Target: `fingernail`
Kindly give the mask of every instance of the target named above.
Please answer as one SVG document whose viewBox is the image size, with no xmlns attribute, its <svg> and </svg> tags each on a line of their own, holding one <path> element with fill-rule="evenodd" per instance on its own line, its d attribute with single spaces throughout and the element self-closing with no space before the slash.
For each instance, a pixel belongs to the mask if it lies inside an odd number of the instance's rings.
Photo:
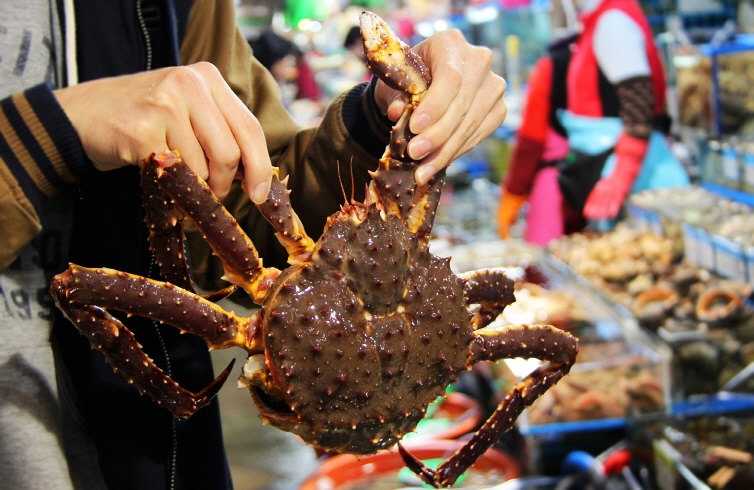
<svg viewBox="0 0 754 490">
<path fill-rule="evenodd" d="M 431 148 L 429 143 L 424 139 L 420 137 L 415 137 L 409 144 L 409 154 L 412 159 L 416 160 L 420 160 L 425 157 L 430 153 Z"/>
<path fill-rule="evenodd" d="M 421 165 L 417 170 L 415 176 L 418 185 L 425 185 L 433 176 L 435 172 L 434 168 L 428 165 Z"/>
<path fill-rule="evenodd" d="M 425 130 L 429 126 L 431 121 L 429 116 L 425 113 L 420 113 L 411 118 L 410 124 L 410 128 L 411 132 L 417 134 Z"/>
<path fill-rule="evenodd" d="M 268 182 L 264 182 L 257 185 L 254 189 L 252 193 L 252 201 L 256 203 L 256 204 L 260 204 L 266 201 L 269 193 L 270 186 Z"/>
</svg>

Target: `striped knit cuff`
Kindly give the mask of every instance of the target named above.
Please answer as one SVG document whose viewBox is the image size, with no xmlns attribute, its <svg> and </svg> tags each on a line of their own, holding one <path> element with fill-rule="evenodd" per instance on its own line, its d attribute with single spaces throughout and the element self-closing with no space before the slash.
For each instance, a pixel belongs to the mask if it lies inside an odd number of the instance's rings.
<svg viewBox="0 0 754 490">
<path fill-rule="evenodd" d="M 46 200 L 93 168 L 91 164 L 86 158 L 78 136 L 53 94 L 50 84 L 41 84 L 0 101 L 0 157 L 34 207 L 38 212 Z"/>
<path fill-rule="evenodd" d="M 80 139 L 73 126 L 56 99 L 49 84 L 44 84 L 32 88 L 26 91 L 26 97 L 31 107 L 37 115 L 50 139 L 65 168 L 61 173 L 66 172 L 74 176 L 75 180 L 95 170 L 93 164 L 88 160 L 82 147 Z M 55 160 L 55 164 L 60 163 Z"/>
</svg>

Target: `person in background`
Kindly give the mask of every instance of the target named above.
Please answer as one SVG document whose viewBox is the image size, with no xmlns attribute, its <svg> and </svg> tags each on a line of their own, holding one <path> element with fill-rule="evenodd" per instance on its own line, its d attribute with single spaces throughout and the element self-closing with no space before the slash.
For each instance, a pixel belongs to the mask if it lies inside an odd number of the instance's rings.
<svg viewBox="0 0 754 490">
<path fill-rule="evenodd" d="M 353 162 L 354 198 L 363 198 L 363 190 L 386 145 L 390 127 L 404 107 L 401 95 L 375 79 L 353 87 L 332 101 L 318 128 L 301 128 L 282 106 L 278 84 L 251 52 L 237 25 L 232 0 L 194 1 L 117 0 L 11 1 L 4 9 L 0 54 L 4 95 L 0 102 L 0 283 L 3 299 L 0 306 L 2 380 L 0 387 L 0 481 L 10 489 L 232 489 L 216 401 L 187 420 L 178 420 L 132 388 L 50 304 L 47 281 L 70 261 L 86 266 L 105 266 L 156 278 L 143 218 L 138 164 L 152 152 L 175 149 L 232 209 L 269 265 L 285 266 L 285 255 L 253 204 L 266 200 L 274 163 L 288 179 L 292 200 L 307 229 L 314 235 L 342 202 L 337 162 Z M 411 119 L 413 137 L 407 152 L 421 161 L 416 178 L 422 183 L 498 128 L 505 116 L 504 81 L 491 72 L 491 52 L 468 44 L 456 30 L 435 35 L 415 48 L 432 70 L 433 84 Z M 207 346 L 200 338 L 139 318 L 122 318 L 155 362 L 186 388 L 197 391 L 214 379 Z M 195 248 L 197 280 L 204 278 L 211 253 Z M 54 354 L 55 380 L 48 368 Z"/>
<path fill-rule="evenodd" d="M 359 26 L 351 26 L 344 37 L 343 47 L 345 51 L 346 58 L 340 69 L 349 79 L 365 81 L 372 76 L 366 68 L 366 59 L 365 54 L 361 45 L 361 36 Z"/>
<path fill-rule="evenodd" d="M 270 71 L 281 87 L 283 94 L 284 104 L 291 105 L 295 100 L 306 99 L 313 101 L 320 101 L 320 92 L 311 69 L 307 62 L 303 52 L 294 42 L 276 33 L 270 29 L 265 29 L 257 36 L 249 40 L 254 56 Z"/>
<path fill-rule="evenodd" d="M 302 53 L 299 57 L 297 68 L 298 72 L 297 86 L 298 88 L 297 98 L 300 100 L 308 100 L 314 102 L 322 102 L 322 94 L 315 76 L 315 73 L 310 62 L 310 58 L 314 56 L 311 51 L 308 53 Z"/>
<path fill-rule="evenodd" d="M 689 185 L 690 181 L 681 163 L 673 156 L 665 139 L 670 126 L 665 104 L 666 88 L 663 67 L 646 18 L 636 0 L 576 0 L 575 7 L 580 16 L 581 30 L 572 42 L 565 72 L 541 82 L 540 75 L 552 63 L 546 58 L 540 61 L 535 70 L 531 97 L 536 99 L 535 106 L 526 108 L 509 175 L 505 179 L 498 214 L 499 235 L 504 238 L 509 236 L 509 229 L 524 202 L 529 199 L 531 216 L 527 216 L 526 240 L 543 245 L 561 234 L 580 231 L 591 223 L 599 228 L 602 223 L 611 224 L 618 216 L 629 193 L 651 188 Z M 560 126 L 567 137 L 567 155 L 563 146 L 547 161 L 557 163 L 557 167 L 537 171 L 536 162 L 553 141 L 551 129 Z M 553 88 L 566 90 L 560 100 L 566 109 L 552 105 Z M 567 160 L 577 172 L 569 175 L 562 163 Z M 532 197 L 543 197 L 542 203 L 551 203 L 550 209 L 544 207 Z M 546 101 L 540 113 L 540 101 Z"/>
<path fill-rule="evenodd" d="M 671 154 L 664 137 L 670 126 L 666 108 L 666 81 L 661 58 L 645 15 L 636 0 L 574 0 L 580 16 L 582 30 L 574 45 L 566 80 L 568 113 L 584 122 L 590 118 L 618 120 L 613 155 L 606 164 L 600 179 L 589 193 L 583 208 L 584 217 L 591 221 L 610 220 L 617 218 L 630 192 L 650 188 L 688 185 L 689 179 L 681 164 Z M 569 133 L 570 144 L 574 149 L 575 133 L 564 123 Z"/>
<path fill-rule="evenodd" d="M 558 171 L 554 164 L 567 156 L 568 151 L 567 134 L 557 118 L 557 111 L 566 108 L 566 91 L 565 78 L 574 35 L 568 35 L 556 40 L 548 47 L 546 55 L 539 59 L 533 67 L 527 82 L 527 93 L 513 151 L 505 178 L 502 183 L 502 192 L 498 207 L 498 234 L 503 239 L 510 238 L 510 229 L 517 220 L 523 205 L 528 201 L 523 239 L 538 245 L 546 245 L 549 241 L 562 235 L 583 228 L 583 217 L 563 200 L 557 183 Z"/>
<path fill-rule="evenodd" d="M 300 51 L 294 42 L 279 35 L 270 29 L 265 29 L 257 36 L 249 40 L 254 57 L 268 69 L 278 83 L 283 84 L 293 81 L 297 78 L 297 60 L 300 55 Z"/>
<path fill-rule="evenodd" d="M 359 26 L 353 25 L 355 26 L 350 27 L 345 36 L 343 47 L 357 59 L 365 63 L 366 61 L 366 57 L 362 46 L 361 35 Z"/>
</svg>

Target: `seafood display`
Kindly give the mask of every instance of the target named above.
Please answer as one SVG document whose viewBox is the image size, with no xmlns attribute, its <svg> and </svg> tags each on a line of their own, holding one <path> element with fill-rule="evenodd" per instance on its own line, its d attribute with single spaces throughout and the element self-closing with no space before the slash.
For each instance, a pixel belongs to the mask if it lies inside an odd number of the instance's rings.
<svg viewBox="0 0 754 490">
<path fill-rule="evenodd" d="M 547 323 L 572 333 L 581 339 L 582 330 L 580 326 L 590 323 L 593 319 L 591 313 L 584 306 L 581 301 L 568 291 L 557 289 L 550 289 L 538 283 L 525 281 L 517 284 L 515 290 L 516 302 L 509 306 L 499 317 L 501 321 L 512 325 L 524 323 Z"/>
<path fill-rule="evenodd" d="M 711 58 L 703 56 L 697 49 L 687 48 L 676 53 L 673 59 L 675 73 L 679 90 L 679 120 L 685 126 L 702 128 L 711 132 L 714 128 L 714 119 L 712 69 L 712 62 Z"/>
<path fill-rule="evenodd" d="M 700 410 L 698 406 L 695 413 L 674 417 L 646 429 L 648 440 L 652 440 L 658 472 L 663 481 L 677 481 L 680 488 L 716 488 L 730 490 L 749 490 L 754 484 L 754 418 L 752 418 L 751 404 L 743 404 L 736 409 L 721 410 L 713 404 Z"/>
<path fill-rule="evenodd" d="M 541 396 L 526 412 L 526 424 L 530 426 L 558 423 L 627 417 L 632 414 L 657 412 L 667 408 L 669 393 L 669 353 L 657 348 L 642 332 L 630 329 L 632 325 L 617 316 L 610 317 L 610 304 L 599 307 L 596 299 L 590 299 L 583 289 L 562 284 L 535 284 L 524 282 L 516 286 L 516 306 L 520 301 L 524 308 L 504 311 L 497 321 L 516 323 L 531 315 L 525 307 L 530 306 L 534 314 L 571 333 L 580 340 L 579 354 L 569 376 Z M 497 376 L 506 379 L 515 379 L 518 360 L 498 362 Z"/>
<path fill-rule="evenodd" d="M 672 239 L 659 236 L 651 232 L 624 226 L 601 236 L 578 235 L 566 237 L 553 246 L 553 254 L 595 284 L 601 291 L 633 313 L 641 327 L 658 335 L 671 347 L 674 385 L 673 397 L 677 399 L 716 392 L 754 360 L 754 312 L 747 300 L 753 291 L 750 285 L 736 280 L 722 277 L 672 253 L 674 247 Z M 751 390 L 753 381 L 749 380 L 738 387 Z M 616 263 L 627 262 L 618 269 Z"/>
<path fill-rule="evenodd" d="M 550 325 L 490 325 L 514 299 L 512 282 L 501 269 L 487 269 L 458 275 L 451 271 L 449 258 L 438 258 L 428 251 L 431 231 L 444 180 L 444 170 L 424 186 L 413 180 L 418 163 L 407 156 L 408 120 L 431 82 L 429 72 L 417 55 L 395 37 L 383 20 L 368 11 L 360 19 L 369 68 L 390 86 L 406 93 L 406 109 L 393 129 L 389 145 L 372 176 L 365 202 L 348 202 L 329 218 L 322 235 L 316 242 L 308 236 L 290 203 L 286 182 L 275 173 L 268 201 L 258 206 L 290 256 L 288 269 L 264 268 L 253 244 L 205 183 L 194 174 L 177 151 L 155 153 L 143 163 L 142 176 L 152 249 L 166 283 L 106 268 L 87 268 L 75 264 L 52 280 L 55 304 L 116 370 L 138 389 L 177 417 L 189 417 L 212 399 L 228 376 L 233 363 L 208 387 L 195 394 L 176 384 L 142 352 L 134 335 L 108 309 L 145 317 L 202 337 L 212 349 L 239 347 L 249 353 L 239 382 L 249 389 L 263 421 L 301 437 L 307 443 L 327 451 L 366 455 L 397 446 L 406 466 L 433 487 L 449 487 L 513 425 L 518 415 L 570 371 L 578 350 L 577 338 Z M 401 445 L 401 438 L 414 430 L 429 406 L 463 372 L 478 362 L 510 358 L 539 358 L 541 365 L 514 385 L 480 429 L 434 470 Z M 262 309 L 242 318 L 195 292 L 182 257 L 182 219 L 189 218 L 222 260 L 227 281 L 247 292 Z"/>
<path fill-rule="evenodd" d="M 628 306 L 636 289 L 643 289 L 655 283 L 655 278 L 664 274 L 678 261 L 679 256 L 672 242 L 649 231 L 635 229 L 624 223 L 619 223 L 614 231 L 601 234 L 586 232 L 567 235 L 551 242 L 549 249 L 553 255 L 565 263 L 577 274 L 585 278 L 615 301 Z"/>
<path fill-rule="evenodd" d="M 713 132 L 720 131 L 724 134 L 751 134 L 754 129 L 753 121 L 754 111 L 754 83 L 754 51 L 751 45 L 733 43 L 729 46 L 722 46 L 717 53 L 714 47 L 683 46 L 679 48 L 673 59 L 678 90 L 680 123 L 685 126 L 700 128 Z"/>
<path fill-rule="evenodd" d="M 630 415 L 663 411 L 667 406 L 664 365 L 645 353 L 650 352 L 647 346 L 641 347 L 623 340 L 615 340 L 594 344 L 582 344 L 577 362 L 572 370 L 572 376 L 568 377 L 534 403 L 527 412 L 527 423 L 533 425 L 616 418 L 624 418 Z"/>
<path fill-rule="evenodd" d="M 301 486 L 301 490 L 379 490 L 414 489 L 427 488 L 422 480 L 402 466 L 402 461 L 397 453 L 385 451 L 377 454 L 358 457 L 351 455 L 337 455 L 323 461 L 318 471 L 311 475 Z M 501 483 L 518 478 L 522 472 L 519 463 L 505 452 L 492 448 L 484 453 L 452 487 L 473 490 L 491 489 Z M 409 449 L 423 460 L 435 461 L 456 450 L 463 442 L 455 440 L 437 439 L 418 441 L 414 439 L 405 443 Z"/>
<path fill-rule="evenodd" d="M 684 260 L 727 278 L 754 285 L 754 211 L 751 206 L 719 195 L 705 188 L 693 187 L 682 193 L 676 193 L 656 191 L 645 191 L 631 197 L 629 209 L 637 227 L 645 229 L 648 220 L 662 225 L 654 227 L 654 232 L 674 241 L 676 247 L 683 251 Z"/>
<path fill-rule="evenodd" d="M 657 346 L 643 331 L 636 328 L 636 321 L 629 315 L 617 314 L 615 303 L 597 294 L 576 279 L 576 275 L 539 248 L 539 255 L 524 244 L 506 240 L 456 246 L 445 250 L 452 257 L 450 266 L 459 271 L 473 270 L 481 266 L 505 267 L 514 284 L 515 303 L 508 306 L 494 322 L 503 326 L 527 323 L 547 323 L 569 332 L 579 339 L 579 353 L 570 375 L 551 388 L 528 408 L 522 421 L 527 427 L 551 424 L 625 417 L 632 414 L 662 411 L 668 407 L 670 358 L 669 350 Z M 504 388 L 523 375 L 534 364 L 517 358 L 496 362 L 491 369 L 497 385 Z"/>
</svg>

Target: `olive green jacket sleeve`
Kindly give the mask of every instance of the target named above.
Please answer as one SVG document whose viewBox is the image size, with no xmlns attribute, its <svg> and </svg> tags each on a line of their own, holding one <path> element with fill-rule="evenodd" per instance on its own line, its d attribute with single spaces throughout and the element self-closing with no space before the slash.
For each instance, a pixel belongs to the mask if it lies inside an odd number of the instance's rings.
<svg viewBox="0 0 754 490">
<path fill-rule="evenodd" d="M 278 84 L 253 56 L 250 48 L 238 29 L 234 28 L 235 19 L 232 2 L 220 0 L 200 0 L 194 5 L 181 51 L 181 62 L 187 64 L 207 59 L 216 65 L 230 85 L 259 121 L 265 133 L 268 149 L 274 165 L 280 168 L 282 176 L 287 176 L 293 207 L 299 215 L 308 233 L 315 238 L 321 233 L 327 217 L 352 197 L 363 199 L 369 169 L 374 171 L 387 142 L 389 123 L 375 108 L 373 100 L 373 84 L 362 84 L 336 98 L 329 106 L 320 125 L 313 128 L 301 128 L 291 117 L 282 104 Z M 239 188 L 225 202 L 252 239 L 266 265 L 285 266 L 286 254 L 275 238 L 271 228 Z M 192 265 L 199 276 L 219 277 L 222 273 L 218 262 L 210 258 L 209 249 L 195 235 L 191 239 Z M 218 287 L 221 283 L 214 283 L 205 287 Z"/>
</svg>

